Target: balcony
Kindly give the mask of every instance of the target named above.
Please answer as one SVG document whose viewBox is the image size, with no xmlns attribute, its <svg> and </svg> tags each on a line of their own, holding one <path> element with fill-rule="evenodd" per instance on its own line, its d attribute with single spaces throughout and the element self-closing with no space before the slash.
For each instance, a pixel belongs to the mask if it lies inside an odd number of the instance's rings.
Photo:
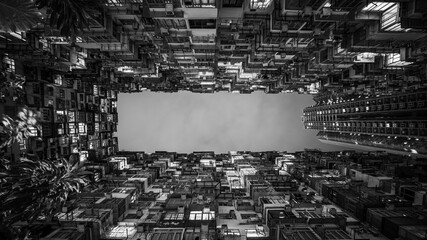
<svg viewBox="0 0 427 240">
<path fill-rule="evenodd" d="M 216 6 L 216 0 L 184 0 L 184 4 L 186 8 L 215 8 Z"/>
<path fill-rule="evenodd" d="M 172 6 L 172 8 L 182 8 L 182 5 L 180 0 L 172 0 L 174 1 L 168 0 L 149 0 L 145 1 L 148 3 L 149 8 L 166 8 L 167 4 L 171 4 Z"/>
<path fill-rule="evenodd" d="M 156 11 L 152 10 L 151 12 L 150 10 L 150 16 L 153 18 L 183 18 L 184 16 L 184 12 L 182 11 L 168 11 L 164 10 L 160 11 Z"/>
<path fill-rule="evenodd" d="M 106 44 L 101 44 L 101 51 L 111 51 L 115 52 L 120 51 L 129 51 L 129 46 L 128 44 L 114 43 L 110 43 Z"/>
</svg>

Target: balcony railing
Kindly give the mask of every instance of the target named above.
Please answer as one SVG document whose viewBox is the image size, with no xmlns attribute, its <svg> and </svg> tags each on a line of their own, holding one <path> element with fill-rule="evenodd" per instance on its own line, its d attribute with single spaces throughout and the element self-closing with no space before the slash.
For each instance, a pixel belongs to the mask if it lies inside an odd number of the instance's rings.
<svg viewBox="0 0 427 240">
<path fill-rule="evenodd" d="M 127 51 L 129 50 L 129 46 L 128 44 L 112 43 L 110 44 L 101 44 L 101 51 Z"/>
</svg>

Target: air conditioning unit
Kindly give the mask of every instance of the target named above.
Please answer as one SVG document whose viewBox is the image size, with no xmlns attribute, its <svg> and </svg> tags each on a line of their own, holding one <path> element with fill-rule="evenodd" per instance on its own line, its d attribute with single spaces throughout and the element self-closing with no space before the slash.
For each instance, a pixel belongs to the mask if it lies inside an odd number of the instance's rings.
<svg viewBox="0 0 427 240">
<path fill-rule="evenodd" d="M 323 7 L 322 9 L 321 18 L 328 18 L 330 15 L 331 17 L 332 11 L 331 7 Z"/>
<path fill-rule="evenodd" d="M 288 33 L 288 28 L 289 28 L 288 24 L 283 24 L 282 27 L 281 31 L 286 33 L 287 31 Z"/>
<path fill-rule="evenodd" d="M 161 35 L 165 36 L 169 35 L 169 33 L 168 29 L 161 27 L 160 30 Z"/>
<path fill-rule="evenodd" d="M 183 206 L 179 206 L 177 210 L 178 210 L 178 213 L 184 213 L 185 209 L 185 207 Z"/>
<path fill-rule="evenodd" d="M 62 207 L 62 211 L 63 213 L 67 213 L 68 211 L 68 207 Z"/>
<path fill-rule="evenodd" d="M 311 16 L 313 11 L 311 6 L 307 6 L 304 8 L 303 15 L 304 16 Z"/>
<path fill-rule="evenodd" d="M 81 233 L 84 232 L 85 232 L 85 225 L 83 224 L 78 224 L 77 227 L 77 231 Z"/>
</svg>

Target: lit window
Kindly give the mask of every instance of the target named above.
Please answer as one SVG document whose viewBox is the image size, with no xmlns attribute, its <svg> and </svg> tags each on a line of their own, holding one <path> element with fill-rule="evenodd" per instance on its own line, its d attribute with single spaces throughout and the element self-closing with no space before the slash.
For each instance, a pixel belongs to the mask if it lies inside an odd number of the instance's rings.
<svg viewBox="0 0 427 240">
<path fill-rule="evenodd" d="M 271 0 L 251 0 L 250 3 L 250 8 L 253 9 L 265 9 L 269 7 L 271 2 L 273 1 Z"/>
<path fill-rule="evenodd" d="M 62 76 L 60 75 L 55 75 L 55 84 L 60 85 L 62 85 Z"/>
<path fill-rule="evenodd" d="M 123 5 L 120 0 L 108 0 L 107 4 L 105 5 L 110 6 L 117 6 L 115 7 L 123 6 Z"/>
<path fill-rule="evenodd" d="M 192 220 L 211 220 L 215 219 L 215 211 L 204 212 L 200 211 L 192 211 L 191 210 L 189 219 Z"/>
<path fill-rule="evenodd" d="M 85 133 L 86 131 L 86 124 L 84 123 L 79 123 L 78 128 L 79 126 L 79 133 Z"/>
<path fill-rule="evenodd" d="M 6 65 L 6 70 L 9 72 L 15 72 L 15 61 L 7 56 L 7 53 L 6 55 L 3 59 L 3 61 Z"/>
<path fill-rule="evenodd" d="M 19 142 L 20 146 L 20 150 L 26 150 L 27 148 L 27 139 L 23 138 L 25 139 L 23 139 Z"/>
<path fill-rule="evenodd" d="M 187 8 L 189 8 L 194 7 L 192 8 L 201 7 L 215 7 L 216 3 L 216 0 L 184 0 L 184 3 Z"/>
<path fill-rule="evenodd" d="M 398 19 L 399 11 L 399 4 L 394 4 L 394 5 L 387 10 L 388 11 L 383 12 L 381 20 L 381 29 L 385 31 L 400 31 L 402 30 L 400 26 L 401 26 L 399 22 L 398 23 L 399 17 Z"/>
<path fill-rule="evenodd" d="M 37 130 L 36 128 L 32 126 L 28 126 L 28 128 L 30 132 L 29 136 L 34 137 L 38 135 Z"/>
<path fill-rule="evenodd" d="M 75 124 L 74 123 L 70 123 L 69 126 L 69 133 L 71 134 L 75 134 L 76 133 Z"/>
<path fill-rule="evenodd" d="M 164 218 L 164 220 L 177 221 L 183 220 L 184 218 L 184 214 L 180 213 L 167 213 Z"/>
<path fill-rule="evenodd" d="M 73 111 L 69 111 L 68 114 L 68 121 L 71 122 L 75 122 L 75 112 Z"/>
<path fill-rule="evenodd" d="M 93 85 L 93 93 L 95 96 L 98 95 L 98 86 L 97 85 Z"/>
<path fill-rule="evenodd" d="M 62 137 L 61 140 L 61 145 L 67 145 L 68 143 L 68 138 L 66 137 Z"/>
</svg>

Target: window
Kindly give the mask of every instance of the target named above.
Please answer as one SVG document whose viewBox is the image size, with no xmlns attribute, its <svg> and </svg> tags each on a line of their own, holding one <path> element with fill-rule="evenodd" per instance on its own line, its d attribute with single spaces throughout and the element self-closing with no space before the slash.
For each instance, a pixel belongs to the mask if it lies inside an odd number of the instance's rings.
<svg viewBox="0 0 427 240">
<path fill-rule="evenodd" d="M 58 135 L 63 135 L 64 133 L 64 129 L 63 128 L 59 128 L 57 129 Z"/>
<path fill-rule="evenodd" d="M 42 117 L 43 121 L 49 121 L 50 119 L 50 110 L 48 109 L 42 109 Z"/>
<path fill-rule="evenodd" d="M 60 89 L 59 92 L 59 94 L 61 98 L 65 98 L 65 91 L 62 89 Z"/>
<path fill-rule="evenodd" d="M 199 7 L 200 8 L 204 7 L 211 8 L 215 7 L 216 1 L 217 0 L 184 0 L 184 3 L 187 8 L 195 8 Z"/>
<path fill-rule="evenodd" d="M 189 220 L 195 220 L 199 221 L 202 220 L 206 221 L 207 220 L 211 220 L 215 219 L 215 211 L 191 211 L 190 214 Z"/>
<path fill-rule="evenodd" d="M 6 70 L 9 72 L 15 72 L 15 61 L 7 56 L 7 54 L 4 55 L 6 55 L 3 59 L 3 61 L 6 65 Z"/>
<path fill-rule="evenodd" d="M 173 221 L 180 221 L 184 219 L 184 214 L 182 213 L 166 213 L 166 216 L 165 214 L 164 220 Z"/>
<path fill-rule="evenodd" d="M 271 0 L 251 0 L 250 3 L 250 7 L 251 11 L 253 8 L 254 10 L 259 9 L 265 9 L 269 7 L 271 2 L 273 1 Z"/>
<path fill-rule="evenodd" d="M 75 112 L 74 111 L 70 111 L 69 113 L 68 111 L 68 121 L 71 122 L 75 122 Z"/>
<path fill-rule="evenodd" d="M 69 153 L 69 148 L 67 147 L 63 147 L 62 150 L 62 154 L 64 155 L 68 155 Z"/>
<path fill-rule="evenodd" d="M 189 21 L 189 24 L 190 28 L 195 29 L 193 28 L 200 29 L 215 29 L 216 27 L 216 19 L 191 19 L 187 21 Z"/>
<path fill-rule="evenodd" d="M 222 5 L 224 7 L 242 7 L 243 3 L 243 0 L 234 0 L 236 1 L 230 0 L 223 0 Z"/>
<path fill-rule="evenodd" d="M 400 61 L 400 53 L 390 53 L 392 54 L 388 54 L 387 59 L 387 64 L 389 65 Z"/>
<path fill-rule="evenodd" d="M 114 6 L 118 7 L 119 6 L 123 6 L 123 5 L 120 0 L 107 0 L 109 1 L 105 4 L 108 6 Z"/>
<path fill-rule="evenodd" d="M 62 85 L 63 84 L 62 80 L 62 76 L 60 75 L 55 75 L 54 78 L 55 84 L 58 85 Z"/>
<path fill-rule="evenodd" d="M 75 124 L 73 123 L 69 123 L 69 134 L 75 134 L 76 133 Z"/>
<path fill-rule="evenodd" d="M 39 94 L 40 92 L 40 85 L 37 83 L 33 83 L 32 86 L 32 90 L 34 94 Z"/>
<path fill-rule="evenodd" d="M 89 123 L 91 123 L 93 118 L 93 114 L 91 113 L 87 113 L 86 117 L 86 121 Z"/>
<path fill-rule="evenodd" d="M 59 140 L 62 140 L 60 141 L 61 145 L 67 145 L 68 143 L 69 142 L 67 137 L 63 137 Z"/>
<path fill-rule="evenodd" d="M 33 101 L 34 99 L 34 106 L 38 107 L 39 106 L 41 105 L 41 101 L 39 97 L 34 96 Z"/>
<path fill-rule="evenodd" d="M 85 133 L 86 131 L 86 124 L 84 123 L 79 123 L 78 128 L 79 126 L 79 133 Z"/>
<path fill-rule="evenodd" d="M 98 87 L 97 85 L 93 85 L 93 93 L 95 96 L 98 95 L 99 92 Z"/>
<path fill-rule="evenodd" d="M 401 31 L 400 23 L 398 22 L 399 8 L 399 4 L 394 4 L 394 5 L 384 12 L 383 11 L 381 22 L 381 29 L 384 31 Z"/>
<path fill-rule="evenodd" d="M 20 146 L 20 150 L 22 151 L 27 149 L 27 139 L 23 138 L 25 139 L 23 139 L 19 142 Z"/>
</svg>

